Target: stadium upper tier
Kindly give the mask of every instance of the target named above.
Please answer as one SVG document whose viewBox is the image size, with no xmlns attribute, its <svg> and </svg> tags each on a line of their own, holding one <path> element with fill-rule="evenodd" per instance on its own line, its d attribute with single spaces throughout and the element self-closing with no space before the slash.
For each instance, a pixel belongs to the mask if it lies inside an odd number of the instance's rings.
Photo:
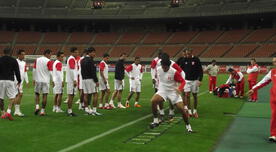
<svg viewBox="0 0 276 152">
<path fill-rule="evenodd" d="M 194 54 L 203 58 L 216 58 L 223 57 L 227 58 L 244 57 L 270 57 L 276 53 L 276 28 L 273 29 L 243 30 L 221 31 L 204 31 L 200 32 L 196 31 L 180 32 L 168 33 L 170 32 L 155 33 L 151 32 L 139 33 L 95 33 L 75 32 L 71 33 L 61 32 L 49 32 L 45 33 L 35 32 L 22 32 L 0 31 L 0 49 L 9 46 L 13 48 L 14 56 L 17 49 L 24 49 L 28 55 L 40 55 L 44 49 L 48 48 L 56 52 L 59 50 L 64 50 L 67 55 L 68 53 L 68 47 L 75 46 L 82 50 L 89 46 L 94 46 L 100 56 L 105 52 L 110 53 L 112 57 L 118 57 L 123 52 L 127 53 L 130 57 L 138 56 L 151 58 L 155 56 L 157 52 L 156 50 L 160 48 L 169 53 L 173 57 L 178 56 L 185 47 L 193 48 Z"/>
<path fill-rule="evenodd" d="M 105 0 L 104 9 L 93 9 L 91 0 L 0 0 L 0 17 L 5 18 L 29 18 L 72 19 L 112 19 L 147 18 L 164 18 L 187 17 L 216 16 L 244 14 L 269 13 L 276 12 L 276 0 L 187 0 L 181 1 L 180 7 L 174 8 L 170 7 L 170 0 Z"/>
</svg>

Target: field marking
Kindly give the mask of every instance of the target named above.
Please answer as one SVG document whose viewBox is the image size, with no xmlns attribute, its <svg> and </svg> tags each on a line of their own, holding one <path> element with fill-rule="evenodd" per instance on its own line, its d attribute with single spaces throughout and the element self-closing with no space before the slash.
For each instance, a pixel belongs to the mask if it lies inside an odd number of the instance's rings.
<svg viewBox="0 0 276 152">
<path fill-rule="evenodd" d="M 80 142 L 76 144 L 60 150 L 57 152 L 67 152 L 77 148 L 94 141 L 102 137 L 106 136 L 119 130 L 134 124 L 138 122 L 146 119 L 152 116 L 152 114 L 149 114 L 145 116 L 130 122 L 122 125 L 120 126 L 107 131 L 100 134 L 87 139 Z M 205 94 L 209 91 L 205 91 L 200 93 L 197 95 L 200 96 Z"/>
</svg>

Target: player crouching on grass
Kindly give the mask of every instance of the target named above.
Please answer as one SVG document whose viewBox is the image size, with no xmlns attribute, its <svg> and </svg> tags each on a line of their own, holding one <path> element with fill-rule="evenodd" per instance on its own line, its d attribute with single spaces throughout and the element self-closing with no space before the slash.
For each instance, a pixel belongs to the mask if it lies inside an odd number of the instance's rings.
<svg viewBox="0 0 276 152">
<path fill-rule="evenodd" d="M 57 54 L 57 59 L 53 64 L 53 75 L 52 73 L 53 79 L 53 84 L 54 88 L 53 89 L 53 93 L 55 94 L 54 101 L 53 112 L 59 113 L 64 111 L 60 108 L 61 104 L 62 98 L 64 83 L 63 79 L 64 75 L 63 72 L 62 63 L 64 59 L 64 53 L 60 51 Z"/>
<path fill-rule="evenodd" d="M 164 60 L 161 61 L 161 65 L 162 66 L 157 69 L 157 80 L 159 81 L 158 92 L 153 96 L 151 100 L 152 104 L 153 121 L 150 125 L 151 130 L 152 129 L 159 126 L 158 112 L 157 105 L 162 102 L 168 100 L 179 109 L 182 114 L 183 119 L 186 125 L 186 128 L 188 132 L 192 132 L 192 130 L 188 117 L 188 108 L 186 104 L 185 106 L 181 96 L 181 92 L 183 92 L 183 89 L 185 85 L 185 81 L 179 72 L 174 69 L 170 67 L 171 63 L 171 61 L 167 59 L 167 60 L 162 59 Z M 176 85 L 181 82 L 180 86 Z"/>
<path fill-rule="evenodd" d="M 135 57 L 135 60 L 133 64 L 129 65 L 126 69 L 126 74 L 128 75 L 129 79 L 130 88 L 130 92 L 127 98 L 125 105 L 126 108 L 130 107 L 129 102 L 134 93 L 136 93 L 135 104 L 134 102 L 134 107 L 136 107 L 138 108 L 142 106 L 138 104 L 141 90 L 141 83 L 143 75 L 143 68 L 141 64 L 140 63 L 140 57 Z"/>
<path fill-rule="evenodd" d="M 234 80 L 238 81 L 235 83 L 236 87 L 236 93 L 235 97 L 237 98 L 238 97 L 243 98 L 244 94 L 244 78 L 243 74 L 239 71 L 237 71 L 231 68 L 229 68 L 228 71 L 230 74 L 230 75 L 226 83 L 227 84 L 231 84 L 233 80 Z"/>
</svg>

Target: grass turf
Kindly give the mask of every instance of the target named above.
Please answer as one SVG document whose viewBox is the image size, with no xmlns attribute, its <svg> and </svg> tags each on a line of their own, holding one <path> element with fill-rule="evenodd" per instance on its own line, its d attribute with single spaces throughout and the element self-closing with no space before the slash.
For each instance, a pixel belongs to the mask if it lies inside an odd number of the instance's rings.
<svg viewBox="0 0 276 152">
<path fill-rule="evenodd" d="M 0 144 L 1 150 L 6 152 L 15 151 L 31 152 L 36 151 L 46 152 L 51 151 L 57 151 L 80 142 L 86 139 L 97 135 L 124 124 L 142 117 L 151 113 L 150 100 L 154 92 L 151 83 L 150 74 L 145 74 L 142 84 L 141 104 L 143 108 L 133 108 L 133 99 L 131 102 L 131 108 L 127 109 L 103 110 L 97 110 L 105 115 L 97 117 L 84 115 L 84 112 L 78 110 L 75 104 L 73 110 L 79 115 L 76 117 L 68 117 L 63 113 L 56 114 L 52 112 L 53 96 L 51 93 L 48 98 L 48 103 L 46 111 L 48 115 L 43 117 L 33 115 L 34 109 L 34 102 L 33 87 L 25 88 L 24 95 L 21 108 L 26 117 L 22 118 L 15 118 L 15 121 L 0 120 Z M 244 100 L 238 99 L 221 99 L 207 93 L 199 97 L 199 119 L 191 119 L 192 128 L 198 132 L 194 134 L 185 134 L 184 124 L 183 122 L 171 128 L 164 134 L 148 144 L 144 145 L 125 144 L 123 142 L 132 137 L 145 130 L 153 119 L 149 118 L 139 122 L 89 143 L 73 150 L 74 151 L 84 152 L 88 151 L 123 152 L 154 151 L 164 152 L 171 151 L 207 152 L 212 150 L 216 142 L 233 119 L 232 116 L 224 115 L 224 112 L 237 114 Z M 205 74 L 203 83 L 201 87 L 201 92 L 206 92 L 208 83 L 208 78 Z M 228 76 L 221 74 L 218 79 L 218 84 L 224 83 Z M 123 103 L 129 90 L 128 81 L 126 78 L 126 87 L 123 96 Z M 113 91 L 113 73 L 110 74 L 110 84 Z M 62 109 L 66 110 L 66 105 L 62 103 Z"/>
</svg>

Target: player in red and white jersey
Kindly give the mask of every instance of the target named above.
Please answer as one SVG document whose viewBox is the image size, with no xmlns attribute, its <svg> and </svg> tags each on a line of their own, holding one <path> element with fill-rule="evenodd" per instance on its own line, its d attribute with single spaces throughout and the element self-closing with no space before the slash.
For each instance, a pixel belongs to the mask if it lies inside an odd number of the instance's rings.
<svg viewBox="0 0 276 152">
<path fill-rule="evenodd" d="M 158 82 L 156 81 L 157 77 L 156 72 L 157 72 L 157 68 L 161 66 L 159 60 L 160 62 L 163 53 L 162 50 L 159 50 L 158 56 L 152 60 L 151 65 L 151 75 L 152 81 L 155 91 L 156 92 L 157 92 L 158 84 L 157 84 Z"/>
<path fill-rule="evenodd" d="M 233 83 L 233 80 L 236 80 L 236 84 L 235 82 L 236 88 L 236 96 L 234 97 L 238 97 L 243 98 L 244 94 L 244 77 L 242 73 L 242 72 L 234 70 L 235 69 L 230 68 L 229 67 L 228 72 L 230 72 L 230 75 L 226 83 L 226 84 L 230 84 Z"/>
<path fill-rule="evenodd" d="M 53 72 L 52 72 L 54 88 L 53 89 L 54 96 L 55 94 L 54 101 L 53 112 L 59 113 L 64 111 L 62 110 L 61 109 L 61 104 L 63 91 L 64 83 L 63 78 L 64 80 L 64 73 L 62 63 L 64 59 L 64 52 L 60 51 L 59 51 L 56 56 L 57 59 L 54 61 L 53 66 Z"/>
<path fill-rule="evenodd" d="M 249 91 L 250 90 L 251 90 L 253 86 L 257 84 L 258 77 L 259 71 L 259 67 L 256 63 L 256 59 L 254 58 L 251 59 L 251 64 L 248 68 L 247 70 L 248 76 Z M 249 101 L 254 102 L 256 102 L 258 98 L 258 92 L 256 91 L 250 96 L 249 97 Z"/>
<path fill-rule="evenodd" d="M 77 61 L 78 77 L 78 87 L 80 99 L 75 103 L 79 104 L 79 110 L 83 110 L 84 104 L 84 97 L 83 90 L 82 79 L 83 81 L 81 74 L 81 64 L 80 64 L 83 59 L 84 58 L 86 54 L 84 50 L 82 54 L 82 55 Z"/>
<path fill-rule="evenodd" d="M 271 70 L 259 83 L 252 87 L 248 94 L 250 95 L 254 94 L 254 92 L 269 84 L 271 82 L 272 82 L 272 86 L 270 90 L 270 97 L 271 115 L 270 133 L 269 141 L 274 142 L 276 142 L 276 67 L 276 56 L 274 57 L 273 58 L 273 64 L 274 68 L 271 69 Z"/>
<path fill-rule="evenodd" d="M 16 59 L 19 66 L 19 68 L 21 79 L 22 80 L 20 84 L 17 89 L 18 89 L 18 93 L 15 101 L 15 110 L 14 115 L 17 116 L 23 117 L 25 115 L 21 112 L 20 107 L 20 106 L 23 94 L 23 87 L 24 79 L 28 85 L 29 81 L 28 78 L 26 62 L 24 61 L 25 55 L 25 51 L 23 50 L 19 50 L 17 53 L 18 58 Z M 16 79 L 15 80 L 15 85 L 16 87 L 18 83 Z"/>
<path fill-rule="evenodd" d="M 67 60 L 66 71 L 66 77 L 67 87 L 68 103 L 68 110 L 67 112 L 68 116 L 77 116 L 73 113 L 72 108 L 73 99 L 77 92 L 77 74 L 78 76 L 77 63 L 76 58 L 78 55 L 78 49 L 75 47 L 70 48 L 70 50 L 71 54 Z"/>
<path fill-rule="evenodd" d="M 134 93 L 136 93 L 135 104 L 134 102 L 134 107 L 136 107 L 138 108 L 142 106 L 139 103 L 138 105 L 141 89 L 141 83 L 143 75 L 143 68 L 141 64 L 140 63 L 140 57 L 135 57 L 135 59 L 134 63 L 128 66 L 125 71 L 129 78 L 130 90 L 130 92 L 127 98 L 125 105 L 126 108 L 130 107 L 129 102 Z"/>
<path fill-rule="evenodd" d="M 158 89 L 157 93 L 153 96 L 151 100 L 152 104 L 153 121 L 150 125 L 150 128 L 154 128 L 158 126 L 160 122 L 158 116 L 158 112 L 157 107 L 159 103 L 168 100 L 179 109 L 182 114 L 183 119 L 186 125 L 186 128 L 188 132 L 192 132 L 192 129 L 188 119 L 188 108 L 186 104 L 184 104 L 181 94 L 185 85 L 185 81 L 179 72 L 170 66 L 171 65 L 171 61 L 167 59 L 162 59 L 161 63 L 161 67 L 157 69 L 157 78 L 159 82 Z M 180 86 L 177 85 L 180 83 Z"/>
<path fill-rule="evenodd" d="M 39 106 L 40 94 L 44 95 L 43 96 L 42 101 L 42 108 L 40 114 L 42 116 L 43 116 L 47 113 L 45 113 L 45 109 L 47 102 L 47 96 L 49 92 L 50 82 L 51 77 L 50 70 L 52 69 L 52 65 L 50 59 L 52 52 L 51 50 L 47 49 L 44 52 L 44 56 L 37 58 L 34 64 L 33 71 L 33 83 L 35 87 L 35 100 L 36 104 L 35 109 L 35 115 L 37 115 L 38 114 L 40 110 Z"/>
<path fill-rule="evenodd" d="M 107 62 L 108 62 L 110 57 L 109 54 L 105 53 L 104 55 L 103 53 L 103 58 L 99 65 L 99 89 L 101 92 L 100 102 L 99 107 L 101 109 L 112 109 L 108 102 L 110 94 L 110 88 L 108 78 L 108 72 L 109 68 Z"/>
</svg>

